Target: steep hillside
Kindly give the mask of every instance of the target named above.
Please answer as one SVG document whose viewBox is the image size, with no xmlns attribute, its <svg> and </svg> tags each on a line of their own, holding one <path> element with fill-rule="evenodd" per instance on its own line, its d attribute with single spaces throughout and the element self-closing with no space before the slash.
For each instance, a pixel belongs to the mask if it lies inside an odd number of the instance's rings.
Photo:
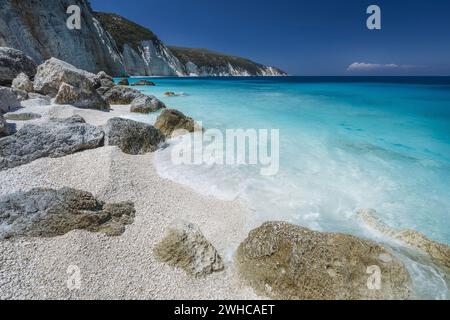
<svg viewBox="0 0 450 320">
<path fill-rule="evenodd" d="M 153 32 L 139 25 L 116 14 L 95 12 L 94 14 L 104 27 L 111 35 L 115 41 L 122 57 L 126 71 L 131 75 L 135 75 L 150 76 L 154 75 L 173 76 L 181 76 L 185 74 L 184 69 L 179 61 Z"/>
<path fill-rule="evenodd" d="M 263 65 L 244 58 L 233 56 L 211 51 L 207 49 L 174 47 L 173 46 L 169 48 L 179 60 L 185 65 L 186 71 L 189 74 L 204 76 L 237 76 L 241 75 L 254 76 L 275 76 L 286 75 L 286 73 L 276 68 Z"/>
<path fill-rule="evenodd" d="M 150 30 L 116 14 L 93 12 L 88 0 L 54 0 L 48 1 L 26 0 L 0 0 L 0 47 L 9 47 L 23 51 L 39 64 L 51 57 L 60 59 L 87 71 L 94 72 L 104 71 L 115 76 L 182 76 L 189 75 L 212 76 L 265 75 L 280 75 L 285 74 L 278 69 L 261 65 L 245 59 L 212 52 L 205 49 L 188 49 L 175 47 L 170 49 Z M 69 5 L 78 5 L 81 10 L 81 30 L 71 30 L 65 25 L 69 16 L 66 12 Z"/>
</svg>

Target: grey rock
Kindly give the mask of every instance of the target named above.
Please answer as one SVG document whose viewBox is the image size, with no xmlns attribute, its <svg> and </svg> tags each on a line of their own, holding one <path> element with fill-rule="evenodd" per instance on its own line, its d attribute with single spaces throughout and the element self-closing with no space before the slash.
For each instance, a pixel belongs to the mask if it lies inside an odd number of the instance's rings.
<svg viewBox="0 0 450 320">
<path fill-rule="evenodd" d="M 135 211 L 133 203 L 128 202 L 113 204 L 107 204 L 98 200 L 90 193 L 69 188 L 63 188 L 58 190 L 39 188 L 24 192 L 18 192 L 0 198 L 0 233 L 0 239 L 20 237 L 54 237 L 63 235 L 73 230 L 81 229 L 93 232 L 101 232 L 111 236 L 121 235 L 125 230 L 125 225 L 130 225 L 134 221 Z"/>
<path fill-rule="evenodd" d="M 144 95 L 134 99 L 131 105 L 130 111 L 132 112 L 139 113 L 148 113 L 158 111 L 158 110 L 166 108 L 165 104 L 153 96 L 144 96 Z"/>
<path fill-rule="evenodd" d="M 0 114 L 0 138 L 7 136 L 11 134 L 11 132 L 10 128 L 8 124 L 1 113 Z"/>
<path fill-rule="evenodd" d="M 99 85 L 99 79 L 93 74 L 77 68 L 70 64 L 55 58 L 51 58 L 38 66 L 34 82 L 34 89 L 36 92 L 54 97 L 58 92 L 62 84 L 65 83 L 75 87 L 84 92 L 93 92 Z"/>
<path fill-rule="evenodd" d="M 14 89 L 6 87 L 0 87 L 0 113 L 6 113 L 14 110 L 21 107 L 21 106 L 20 102 L 17 96 L 17 93 Z"/>
<path fill-rule="evenodd" d="M 215 272 L 224 270 L 223 260 L 215 248 L 204 236 L 196 225 L 182 221 L 176 223 L 169 228 L 164 239 L 155 246 L 154 251 L 155 256 L 161 261 L 175 267 L 185 270 L 187 274 L 197 277 L 203 277 Z"/>
<path fill-rule="evenodd" d="M 97 91 L 91 88 L 87 90 L 75 87 L 66 83 L 62 83 L 57 94 L 55 98 L 55 104 L 67 104 L 72 105 L 76 107 L 82 108 L 86 108 L 102 110 L 109 110 L 109 105 Z"/>
<path fill-rule="evenodd" d="M 19 90 L 21 90 L 27 92 L 33 92 L 34 90 L 33 83 L 28 76 L 24 73 L 20 73 L 13 81 L 12 84 L 12 88 Z"/>
<path fill-rule="evenodd" d="M 29 77 L 34 77 L 36 70 L 36 63 L 29 57 L 22 52 L 21 51 L 6 47 L 0 47 L 0 85 L 10 85 L 17 76 L 21 73 L 25 73 Z M 3 15 L 1 15 L 2 19 L 3 21 Z M 2 30 L 0 26 L 0 31 Z M 2 44 L 1 40 L 0 44 Z"/>
<path fill-rule="evenodd" d="M 203 129 L 191 118 L 186 116 L 181 112 L 177 110 L 173 109 L 164 109 L 160 115 L 157 120 L 154 126 L 167 136 L 173 136 L 179 133 L 193 132 L 197 131 L 201 131 Z"/>
<path fill-rule="evenodd" d="M 20 102 L 27 100 L 29 97 L 29 93 L 23 90 L 12 88 L 12 89 L 18 100 Z"/>
<path fill-rule="evenodd" d="M 104 79 L 108 80 L 113 81 L 113 77 L 112 77 L 105 72 L 103 71 L 99 71 L 101 72 L 97 73 L 97 77 L 100 79 Z"/>
<path fill-rule="evenodd" d="M 412 293 L 410 276 L 401 261 L 394 256 L 390 251 L 375 243 L 345 234 L 316 232 L 297 226 L 282 222 L 269 222 L 250 232 L 248 237 L 239 247 L 236 254 L 236 266 L 241 279 L 256 290 L 260 294 L 277 299 L 338 300 L 410 299 Z M 381 286 L 377 287 L 370 281 L 371 275 L 376 270 L 380 271 Z"/>
<path fill-rule="evenodd" d="M 150 125 L 127 119 L 119 118 L 114 118 L 107 121 L 105 128 L 105 145 L 112 146 L 117 146 L 125 153 L 134 155 L 143 154 L 155 151 L 159 146 L 159 145 L 165 141 L 164 135 L 157 129 Z"/>
<path fill-rule="evenodd" d="M 40 124 L 27 124 L 12 136 L 0 139 L 0 170 L 17 167 L 43 157 L 50 157 L 54 158 L 59 157 L 85 150 L 99 147 L 103 145 L 104 135 L 103 131 L 96 127 L 85 123 L 84 119 L 78 116 L 73 116 L 66 119 L 56 119 Z"/>
<path fill-rule="evenodd" d="M 123 86 L 116 86 L 105 92 L 103 96 L 108 103 L 112 105 L 125 105 L 130 104 L 138 97 L 143 96 L 143 94 L 137 90 L 129 87 Z"/>
<path fill-rule="evenodd" d="M 4 116 L 5 118 L 5 119 L 13 121 L 27 121 L 41 118 L 41 115 L 39 114 L 27 112 L 23 112 L 25 113 L 9 113 Z"/>
</svg>

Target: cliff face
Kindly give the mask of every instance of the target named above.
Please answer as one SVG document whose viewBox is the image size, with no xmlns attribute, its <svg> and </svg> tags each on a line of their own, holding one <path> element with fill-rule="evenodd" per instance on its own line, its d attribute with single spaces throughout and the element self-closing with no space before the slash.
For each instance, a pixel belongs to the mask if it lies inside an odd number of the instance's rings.
<svg viewBox="0 0 450 320">
<path fill-rule="evenodd" d="M 94 17 L 87 1 L 83 0 L 54 0 L 50 1 L 28 0 L 0 0 L 0 46 L 11 47 L 23 51 L 39 63 L 51 57 L 56 57 L 80 68 L 92 72 L 103 70 L 115 75 L 122 75 L 126 73 L 116 46 L 109 34 L 105 32 L 101 25 Z M 78 5 L 81 9 L 81 30 L 69 30 L 66 26 L 66 21 L 69 16 L 66 11 L 70 5 Z"/>
<path fill-rule="evenodd" d="M 203 76 L 277 76 L 288 75 L 283 71 L 276 68 L 259 64 L 247 59 L 215 52 L 205 49 L 170 47 L 171 50 L 174 54 L 183 64 L 188 75 Z"/>
<path fill-rule="evenodd" d="M 115 76 L 176 76 L 197 75 L 201 76 L 284 75 L 280 70 L 255 63 L 246 59 L 216 53 L 203 49 L 169 48 L 151 31 L 116 14 L 112 14 L 93 12 L 87 0 L 0 0 L 0 47 L 9 47 L 23 51 L 39 64 L 52 57 L 65 61 L 81 69 L 95 73 L 103 71 Z M 70 5 L 78 5 L 81 9 L 81 30 L 69 30 L 65 24 L 69 16 L 66 11 Z"/>
<path fill-rule="evenodd" d="M 135 23 L 115 14 L 102 13 L 96 12 L 95 15 L 105 28 L 111 35 L 115 41 L 123 59 L 125 70 L 131 75 L 150 76 L 154 75 L 163 76 L 181 76 L 185 75 L 184 68 L 178 60 L 157 36 L 149 30 Z"/>
</svg>

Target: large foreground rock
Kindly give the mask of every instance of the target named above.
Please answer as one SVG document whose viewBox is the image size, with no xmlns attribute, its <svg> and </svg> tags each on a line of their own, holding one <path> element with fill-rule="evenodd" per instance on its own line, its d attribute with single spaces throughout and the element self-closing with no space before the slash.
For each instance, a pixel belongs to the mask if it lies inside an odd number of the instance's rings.
<svg viewBox="0 0 450 320">
<path fill-rule="evenodd" d="M 177 131 L 192 132 L 196 131 L 200 131 L 203 129 L 191 118 L 186 116 L 181 112 L 177 110 L 173 109 L 167 109 L 162 111 L 161 115 L 157 119 L 155 126 L 157 128 L 167 136 L 177 135 Z"/>
<path fill-rule="evenodd" d="M 75 87 L 66 83 L 62 83 L 57 94 L 55 98 L 55 104 L 67 104 L 72 105 L 79 108 L 85 108 L 101 110 L 109 110 L 109 105 L 97 91 L 92 89 L 86 90 Z"/>
<path fill-rule="evenodd" d="M 20 73 L 13 81 L 12 84 L 12 88 L 19 90 L 21 90 L 27 92 L 34 92 L 34 85 L 33 83 L 28 76 L 24 73 Z"/>
<path fill-rule="evenodd" d="M 135 98 L 132 102 L 130 110 L 131 112 L 140 113 L 149 113 L 158 111 L 158 110 L 166 108 L 165 104 L 164 103 L 153 96 L 148 96 L 142 95 L 142 96 Z"/>
<path fill-rule="evenodd" d="M 108 119 L 105 129 L 105 145 L 117 146 L 125 153 L 134 155 L 143 154 L 155 151 L 161 143 L 165 142 L 165 138 L 163 134 L 153 126 L 143 123 L 127 119 L 119 118 Z"/>
<path fill-rule="evenodd" d="M 0 87 L 0 113 L 6 113 L 14 110 L 21 107 L 20 101 L 19 100 L 17 96 L 17 92 L 14 89 L 6 87 Z"/>
<path fill-rule="evenodd" d="M 137 90 L 129 87 L 121 86 L 116 86 L 105 92 L 103 96 L 108 103 L 112 105 L 127 105 L 132 103 L 135 98 L 143 96 L 143 94 Z"/>
<path fill-rule="evenodd" d="M 0 139 L 0 170 L 16 167 L 30 162 L 43 157 L 60 157 L 80 151 L 96 148 L 103 145 L 104 135 L 103 131 L 96 127 L 85 123 L 84 119 L 78 116 L 74 116 L 66 119 L 51 120 L 42 124 L 28 124 L 18 131 L 15 135 Z"/>
<path fill-rule="evenodd" d="M 163 240 L 155 246 L 154 251 L 155 256 L 161 261 L 167 263 L 171 266 L 181 268 L 191 275 L 197 277 L 202 277 L 224 269 L 223 261 L 219 254 L 212 244 L 207 240 L 196 225 L 187 222 L 181 221 L 169 228 L 167 233 Z"/>
<path fill-rule="evenodd" d="M 77 229 L 82 229 L 93 232 L 102 232 L 112 236 L 121 235 L 125 230 L 125 225 L 132 224 L 135 213 L 134 204 L 129 202 L 114 204 L 107 204 L 94 198 L 90 193 L 68 188 L 64 188 L 57 190 L 37 188 L 27 192 L 18 192 L 0 198 L 0 239 L 15 237 L 51 237 L 60 236 Z"/>
<path fill-rule="evenodd" d="M 336 233 L 325 233 L 317 232 L 282 222 L 269 222 L 251 232 L 248 237 L 239 247 L 236 256 L 238 270 L 242 279 L 260 294 L 279 299 L 323 299 L 327 300 L 344 299 L 349 300 L 372 299 L 408 299 L 411 293 L 409 275 L 402 263 L 380 245 L 348 235 Z M 377 283 L 377 272 L 379 272 L 381 282 Z"/>
<path fill-rule="evenodd" d="M 36 70 L 36 65 L 34 61 L 29 57 L 22 52 L 11 48 L 4 47 L 0 47 L 0 85 L 11 85 L 12 81 L 22 72 L 26 74 L 30 78 L 34 77 Z"/>
<path fill-rule="evenodd" d="M 430 239 L 420 232 L 413 230 L 399 230 L 389 226 L 380 220 L 376 211 L 371 209 L 360 209 L 357 213 L 364 223 L 378 231 L 392 238 L 400 241 L 409 246 L 414 247 L 429 255 L 435 263 L 446 269 L 447 272 L 450 272 L 450 246 L 435 241 Z"/>
<path fill-rule="evenodd" d="M 52 57 L 39 66 L 38 67 L 34 82 L 34 90 L 37 92 L 45 95 L 56 96 L 62 84 L 65 83 L 85 92 L 92 92 L 100 86 L 99 79 L 93 74 L 77 68 L 70 64 Z"/>
</svg>

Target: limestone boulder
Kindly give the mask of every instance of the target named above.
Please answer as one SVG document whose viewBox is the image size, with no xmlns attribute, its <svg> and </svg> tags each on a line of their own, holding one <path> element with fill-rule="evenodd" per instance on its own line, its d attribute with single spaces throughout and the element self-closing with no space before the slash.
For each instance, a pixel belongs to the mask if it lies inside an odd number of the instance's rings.
<svg viewBox="0 0 450 320">
<path fill-rule="evenodd" d="M 159 146 L 165 141 L 164 135 L 157 129 L 151 125 L 127 119 L 119 118 L 114 118 L 107 121 L 105 128 L 105 144 L 111 146 L 117 146 L 125 153 L 134 155 L 143 154 L 156 151 Z"/>
<path fill-rule="evenodd" d="M 133 203 L 128 202 L 113 204 L 107 204 L 97 199 L 90 193 L 69 188 L 63 188 L 58 190 L 39 188 L 24 192 L 17 192 L 0 198 L 0 235 L 0 239 L 23 237 L 54 237 L 63 235 L 73 230 L 81 229 L 93 232 L 101 232 L 111 236 L 121 235 L 125 230 L 125 226 L 131 224 L 134 219 L 135 211 Z"/>
<path fill-rule="evenodd" d="M 104 138 L 104 134 L 102 130 L 92 125 L 86 124 L 83 118 L 75 116 L 65 119 L 55 119 L 39 124 L 27 124 L 19 130 L 16 134 L 0 139 L 0 170 L 16 167 L 33 161 L 40 158 L 47 157 L 56 158 L 84 150 L 97 148 L 103 145 Z"/>
<path fill-rule="evenodd" d="M 20 73 L 13 81 L 12 84 L 12 88 L 19 90 L 21 90 L 27 92 L 33 92 L 34 90 L 33 83 L 28 76 L 24 73 Z"/>
<path fill-rule="evenodd" d="M 205 237 L 196 225 L 183 221 L 175 222 L 168 230 L 164 238 L 154 247 L 154 253 L 157 259 L 174 267 L 181 268 L 188 274 L 195 277 L 203 277 L 215 272 L 224 270 L 223 260 L 215 248 Z"/>
<path fill-rule="evenodd" d="M 411 283 L 409 275 L 403 264 L 390 251 L 375 243 L 346 234 L 317 232 L 283 222 L 269 222 L 250 232 L 248 237 L 239 247 L 236 254 L 236 262 L 239 275 L 244 282 L 254 288 L 259 294 L 277 299 L 361 300 L 384 299 L 407 299 L 411 297 Z"/>
<path fill-rule="evenodd" d="M 65 83 L 74 87 L 84 92 L 91 92 L 100 87 L 99 79 L 93 74 L 77 68 L 70 64 L 55 58 L 51 58 L 38 66 L 36 75 L 34 81 L 34 90 L 39 93 L 53 97 L 56 96 L 62 84 Z"/>
<path fill-rule="evenodd" d="M 36 73 L 36 64 L 31 58 L 26 55 L 21 51 L 6 47 L 0 47 L 0 85 L 11 85 L 13 81 L 19 74 L 23 73 L 32 79 Z"/>
<path fill-rule="evenodd" d="M 134 89 L 129 87 L 121 86 L 115 86 L 110 89 L 103 94 L 104 99 L 111 105 L 127 105 L 132 103 L 135 98 L 143 96 L 143 94 L 137 90 Z"/>
<path fill-rule="evenodd" d="M 95 90 L 86 90 L 70 85 L 66 83 L 62 83 L 57 94 L 55 98 L 55 104 L 65 104 L 72 105 L 79 108 L 84 108 L 102 110 L 109 110 L 109 105 L 99 93 Z"/>
<path fill-rule="evenodd" d="M 136 113 L 148 113 L 155 112 L 162 109 L 166 108 L 165 104 L 154 96 L 147 96 L 143 95 L 138 97 L 133 100 L 131 106 L 130 111 Z"/>
<path fill-rule="evenodd" d="M 164 109 L 160 115 L 157 119 L 155 126 L 168 137 L 177 135 L 180 132 L 188 132 L 201 131 L 202 129 L 192 118 L 188 117 L 181 112 L 177 110 L 173 109 Z"/>
<path fill-rule="evenodd" d="M 20 101 L 19 100 L 17 96 L 17 92 L 13 89 L 8 87 L 0 87 L 0 113 L 6 113 L 14 110 L 21 107 Z"/>
</svg>

